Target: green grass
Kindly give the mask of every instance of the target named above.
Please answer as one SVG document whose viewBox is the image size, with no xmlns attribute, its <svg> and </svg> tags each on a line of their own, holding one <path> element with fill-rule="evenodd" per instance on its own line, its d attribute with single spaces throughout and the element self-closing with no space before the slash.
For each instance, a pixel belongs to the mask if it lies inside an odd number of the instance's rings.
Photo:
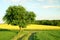
<svg viewBox="0 0 60 40">
<path fill-rule="evenodd" d="M 0 30 L 0 40 L 11 40 L 16 34 L 17 36 L 18 31 L 14 30 L 9 31 L 11 30 Z"/>
<path fill-rule="evenodd" d="M 32 30 L 31 31 L 29 30 L 22 30 L 24 31 L 20 32 L 20 35 L 25 34 L 23 37 L 18 39 L 19 40 L 21 39 L 24 40 L 28 38 L 30 40 L 60 40 L 60 30 L 40 30 L 38 31 L 34 30 L 36 31 Z M 10 40 L 14 38 L 16 36 L 17 38 L 16 34 L 17 35 L 19 31 L 17 30 L 11 30 L 1 29 L 0 32 L 0 40 Z M 31 33 L 31 35 L 30 36 L 27 34 L 30 34 Z M 32 33 L 30 32 L 34 32 Z"/>
<path fill-rule="evenodd" d="M 34 34 L 31 35 L 29 39 L 30 40 L 60 40 L 60 30 L 57 30 L 53 31 L 39 31 Z"/>
</svg>

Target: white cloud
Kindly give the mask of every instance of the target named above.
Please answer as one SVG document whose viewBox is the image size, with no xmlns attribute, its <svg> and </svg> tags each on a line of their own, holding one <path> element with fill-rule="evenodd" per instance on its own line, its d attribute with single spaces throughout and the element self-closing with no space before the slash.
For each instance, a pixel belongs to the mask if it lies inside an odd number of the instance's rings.
<svg viewBox="0 0 60 40">
<path fill-rule="evenodd" d="M 0 19 L 0 24 L 3 23 L 5 23 L 1 20 Z"/>
<path fill-rule="evenodd" d="M 3 1 L 8 1 L 15 2 L 22 1 L 20 0 L 5 0 Z"/>
<path fill-rule="evenodd" d="M 2 17 L 0 17 L 0 23 L 4 23 L 2 19 Z"/>
<path fill-rule="evenodd" d="M 42 1 L 40 2 L 47 1 L 51 3 L 54 2 L 58 1 L 56 0 L 36 0 L 38 1 Z"/>
<path fill-rule="evenodd" d="M 6 1 L 10 1 L 15 3 L 16 2 L 22 2 L 23 3 L 29 1 L 33 1 L 31 0 L 3 0 Z"/>
<path fill-rule="evenodd" d="M 20 3 L 18 4 L 26 3 L 28 1 L 33 1 L 31 0 L 3 0 L 7 2 L 18 3 L 16 4 Z"/>
<path fill-rule="evenodd" d="M 53 2 L 55 1 L 53 0 L 48 0 L 48 2 L 52 3 Z"/>
<path fill-rule="evenodd" d="M 21 4 L 28 2 L 28 0 L 21 0 L 20 3 Z"/>
<path fill-rule="evenodd" d="M 42 7 L 47 9 L 50 8 L 60 8 L 60 6 L 44 6 Z"/>
<path fill-rule="evenodd" d="M 57 3 L 59 1 L 57 0 L 48 0 L 48 1 L 51 5 L 53 3 Z"/>
<path fill-rule="evenodd" d="M 19 2 L 21 0 L 11 0 L 11 2 Z"/>
<path fill-rule="evenodd" d="M 36 0 L 42 2 L 46 0 Z"/>
<path fill-rule="evenodd" d="M 36 0 L 40 2 L 46 1 L 51 4 L 54 3 L 58 3 L 59 0 Z"/>
</svg>

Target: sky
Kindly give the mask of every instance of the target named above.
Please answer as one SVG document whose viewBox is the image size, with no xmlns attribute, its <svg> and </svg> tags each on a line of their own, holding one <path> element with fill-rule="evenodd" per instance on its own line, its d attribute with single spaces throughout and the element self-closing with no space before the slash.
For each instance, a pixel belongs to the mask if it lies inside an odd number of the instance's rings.
<svg viewBox="0 0 60 40">
<path fill-rule="evenodd" d="M 36 15 L 36 20 L 60 20 L 60 0 L 0 0 L 0 23 L 4 23 L 2 19 L 6 13 L 7 8 L 10 6 L 16 5 L 20 5 L 24 7 L 27 11 L 33 11 Z"/>
</svg>

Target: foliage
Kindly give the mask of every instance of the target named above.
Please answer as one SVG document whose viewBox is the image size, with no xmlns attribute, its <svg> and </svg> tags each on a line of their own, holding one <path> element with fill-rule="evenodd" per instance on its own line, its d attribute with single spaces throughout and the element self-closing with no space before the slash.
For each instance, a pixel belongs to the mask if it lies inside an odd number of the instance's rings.
<svg viewBox="0 0 60 40">
<path fill-rule="evenodd" d="M 51 25 L 56 26 L 60 26 L 60 20 L 36 20 L 34 24 L 36 24 L 41 25 L 39 24 L 44 25 Z"/>
<path fill-rule="evenodd" d="M 3 18 L 4 21 L 9 24 L 14 25 L 18 25 L 20 27 L 27 27 L 25 26 L 31 23 L 35 20 L 35 16 L 37 16 L 33 13 L 35 12 L 30 12 L 26 11 L 26 9 L 24 7 L 20 6 L 12 6 L 8 7 L 8 9 L 6 11 L 6 13 L 4 17 Z"/>
<path fill-rule="evenodd" d="M 0 31 L 11 31 L 8 29 L 0 29 Z"/>
</svg>

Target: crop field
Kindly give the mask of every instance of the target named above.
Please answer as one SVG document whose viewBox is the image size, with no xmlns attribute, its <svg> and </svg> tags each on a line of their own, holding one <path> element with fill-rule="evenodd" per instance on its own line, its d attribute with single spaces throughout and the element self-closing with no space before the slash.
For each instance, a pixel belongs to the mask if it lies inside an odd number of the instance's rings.
<svg viewBox="0 0 60 40">
<path fill-rule="evenodd" d="M 28 30 L 32 29 L 32 30 L 36 29 L 39 30 L 37 29 L 42 30 L 54 30 L 52 29 L 56 30 L 60 29 L 60 26 L 52 26 L 42 25 L 38 25 L 32 24 L 30 25 L 29 25 L 25 28 L 21 28 L 24 29 L 30 29 Z M 0 28 L 2 29 L 6 29 L 15 30 L 19 30 L 19 26 L 13 26 L 15 25 L 11 26 L 13 25 L 4 24 L 0 24 Z"/>
<path fill-rule="evenodd" d="M 27 28 L 21 28 L 24 29 L 22 32 L 21 31 L 19 35 L 21 36 L 16 36 L 19 32 L 19 27 L 18 26 L 14 26 L 5 24 L 1 24 L 0 27 L 0 40 L 12 40 L 10 39 L 14 40 L 18 37 L 20 37 L 16 40 L 60 40 L 60 27 L 58 26 L 53 26 L 41 25 L 34 25 L 36 24 L 32 25 L 27 26 Z M 2 30 L 1 31 L 1 29 L 2 29 Z M 5 30 L 6 29 L 8 30 Z M 52 29 L 52 30 L 51 31 L 51 29 Z M 39 31 L 38 32 L 38 30 L 39 30 Z M 15 38 L 14 39 L 14 37 L 15 37 Z"/>
<path fill-rule="evenodd" d="M 0 29 L 7 29 L 14 30 L 18 30 L 20 28 L 18 26 L 14 26 L 6 24 L 0 24 Z"/>
</svg>

